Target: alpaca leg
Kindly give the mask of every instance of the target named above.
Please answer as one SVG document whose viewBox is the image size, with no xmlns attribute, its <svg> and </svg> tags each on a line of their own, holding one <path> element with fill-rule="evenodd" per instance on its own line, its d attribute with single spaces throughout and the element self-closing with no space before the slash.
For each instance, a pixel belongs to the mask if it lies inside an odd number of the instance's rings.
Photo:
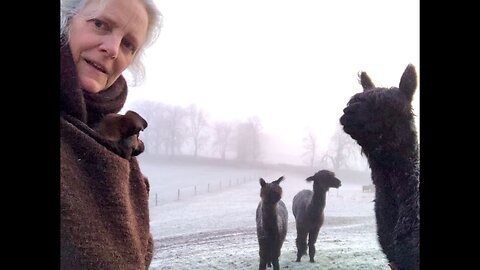
<svg viewBox="0 0 480 270">
<path fill-rule="evenodd" d="M 273 270 L 278 270 L 280 269 L 279 265 L 279 261 L 277 257 L 275 260 L 274 258 L 272 262 L 273 266 Z"/>
<path fill-rule="evenodd" d="M 310 232 L 309 236 L 308 243 L 309 252 L 310 262 L 314 262 L 314 257 L 316 252 L 315 245 L 318 235 L 319 232 L 318 231 L 316 232 Z"/>
<path fill-rule="evenodd" d="M 267 265 L 266 261 L 264 260 L 266 259 L 260 258 L 259 269 L 260 270 L 265 270 Z"/>
<path fill-rule="evenodd" d="M 307 233 L 301 232 L 297 230 L 296 247 L 297 245 L 297 258 L 296 262 L 300 262 L 301 261 L 301 257 L 306 254 L 307 246 L 307 240 L 306 242 L 307 237 Z"/>
</svg>

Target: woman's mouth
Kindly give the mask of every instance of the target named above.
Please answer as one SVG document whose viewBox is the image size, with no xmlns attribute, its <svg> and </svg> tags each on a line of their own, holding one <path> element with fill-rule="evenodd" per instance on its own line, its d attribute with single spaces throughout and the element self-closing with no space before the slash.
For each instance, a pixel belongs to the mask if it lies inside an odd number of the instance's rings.
<svg viewBox="0 0 480 270">
<path fill-rule="evenodd" d="M 105 68 L 99 64 L 98 64 L 87 59 L 85 59 L 86 62 L 93 67 L 101 72 L 106 74 L 107 73 Z"/>
</svg>

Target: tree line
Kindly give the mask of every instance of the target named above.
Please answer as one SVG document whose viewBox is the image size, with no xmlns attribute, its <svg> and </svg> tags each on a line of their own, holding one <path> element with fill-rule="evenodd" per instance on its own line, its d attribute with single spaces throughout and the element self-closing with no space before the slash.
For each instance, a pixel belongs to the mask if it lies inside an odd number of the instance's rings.
<svg viewBox="0 0 480 270">
<path fill-rule="evenodd" d="M 211 121 L 205 110 L 193 104 L 184 107 L 162 103 L 157 101 L 143 100 L 132 103 L 130 108 L 138 113 L 148 121 L 148 128 L 140 135 L 146 146 L 145 152 L 156 155 L 172 156 L 184 155 L 214 157 L 224 160 L 229 159 L 244 162 L 256 162 L 260 160 L 263 153 L 262 142 L 262 123 L 259 116 L 251 116 L 244 120 L 220 121 Z M 305 165 L 312 167 L 320 167 L 336 169 L 349 169 L 356 163 L 360 162 L 361 166 L 368 166 L 359 155 L 361 148 L 338 126 L 330 141 L 328 150 L 320 153 L 316 137 L 313 132 L 309 132 L 303 139 L 303 161 Z"/>
</svg>

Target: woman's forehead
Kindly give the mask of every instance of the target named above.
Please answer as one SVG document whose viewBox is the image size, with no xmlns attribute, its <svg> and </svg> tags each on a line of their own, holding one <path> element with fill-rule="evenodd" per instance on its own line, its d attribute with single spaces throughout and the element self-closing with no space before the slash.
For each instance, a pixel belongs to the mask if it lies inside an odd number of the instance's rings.
<svg viewBox="0 0 480 270">
<path fill-rule="evenodd" d="M 148 14 L 145 6 L 141 0 L 87 0 L 86 4 L 79 14 L 84 17 L 89 18 L 100 18 L 107 21 L 112 27 L 118 28 L 127 33 L 134 36 L 134 37 L 139 43 L 143 43 L 146 37 L 148 24 Z"/>
</svg>

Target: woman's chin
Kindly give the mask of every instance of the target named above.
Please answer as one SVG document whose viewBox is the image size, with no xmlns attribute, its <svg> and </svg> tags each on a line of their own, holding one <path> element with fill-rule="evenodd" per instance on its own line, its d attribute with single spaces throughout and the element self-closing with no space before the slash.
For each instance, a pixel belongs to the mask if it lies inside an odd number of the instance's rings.
<svg viewBox="0 0 480 270">
<path fill-rule="evenodd" d="M 81 80 L 80 83 L 80 87 L 85 91 L 91 93 L 97 93 L 105 89 L 105 86 L 95 81 L 91 80 Z"/>
</svg>

